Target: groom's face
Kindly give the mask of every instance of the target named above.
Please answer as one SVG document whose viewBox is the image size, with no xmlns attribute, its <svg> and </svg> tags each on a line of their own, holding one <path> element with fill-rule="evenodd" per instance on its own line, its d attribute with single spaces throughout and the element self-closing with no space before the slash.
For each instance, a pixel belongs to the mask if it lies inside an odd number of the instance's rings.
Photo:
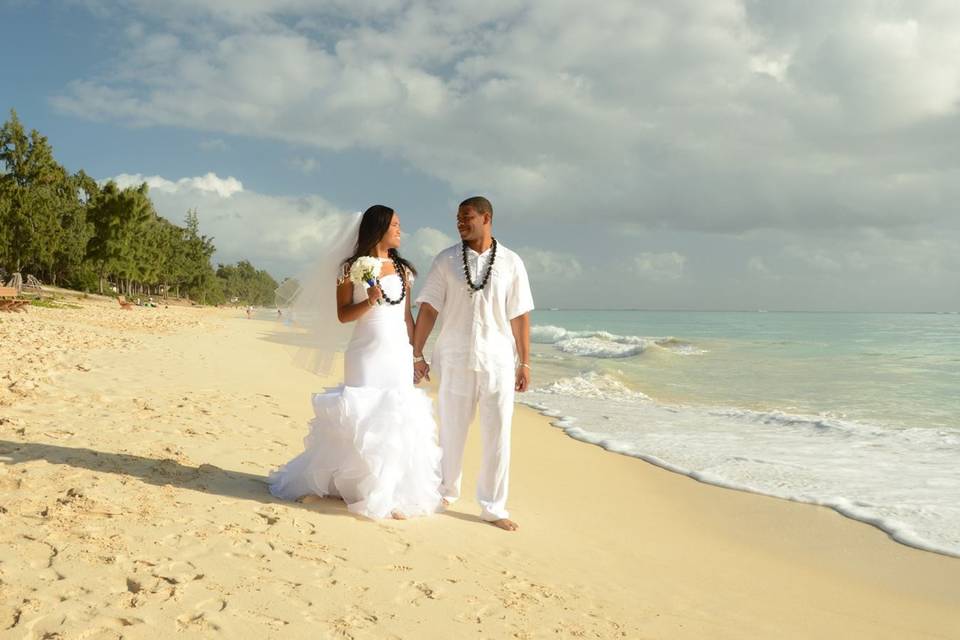
<svg viewBox="0 0 960 640">
<path fill-rule="evenodd" d="M 487 221 L 487 216 L 479 213 L 471 207 L 460 207 L 457 216 L 457 227 L 462 241 L 471 241 L 483 239 L 484 227 Z"/>
</svg>

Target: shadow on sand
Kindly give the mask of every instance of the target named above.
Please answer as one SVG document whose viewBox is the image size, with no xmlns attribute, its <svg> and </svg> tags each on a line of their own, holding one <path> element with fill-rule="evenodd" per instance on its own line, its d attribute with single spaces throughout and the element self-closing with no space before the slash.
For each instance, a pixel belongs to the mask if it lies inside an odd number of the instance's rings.
<svg viewBox="0 0 960 640">
<path fill-rule="evenodd" d="M 160 486 L 166 485 L 215 495 L 267 504 L 296 504 L 277 499 L 269 493 L 266 476 L 228 470 L 209 464 L 203 463 L 196 467 L 182 464 L 172 459 L 157 459 L 122 453 L 101 452 L 87 448 L 75 448 L 49 444 L 0 440 L 0 463 L 11 465 L 38 460 L 43 460 L 51 464 L 64 465 L 100 473 L 108 473 L 137 478 L 145 483 Z M 298 507 L 328 515 L 339 515 L 360 518 L 349 511 L 340 499 L 325 499 Z"/>
<path fill-rule="evenodd" d="M 196 467 L 182 464 L 172 459 L 157 459 L 122 453 L 101 452 L 86 448 L 74 448 L 57 445 L 0 440 L 0 463 L 12 465 L 41 460 L 54 464 L 137 478 L 147 484 L 158 486 L 171 486 L 225 497 L 252 501 L 264 504 L 287 504 L 325 515 L 344 516 L 362 520 L 370 520 L 350 512 L 342 500 L 333 497 L 311 501 L 307 504 L 293 503 L 275 498 L 269 493 L 266 476 L 222 469 L 214 465 L 203 463 Z M 469 522 L 487 523 L 477 516 L 448 510 L 443 515 Z"/>
</svg>

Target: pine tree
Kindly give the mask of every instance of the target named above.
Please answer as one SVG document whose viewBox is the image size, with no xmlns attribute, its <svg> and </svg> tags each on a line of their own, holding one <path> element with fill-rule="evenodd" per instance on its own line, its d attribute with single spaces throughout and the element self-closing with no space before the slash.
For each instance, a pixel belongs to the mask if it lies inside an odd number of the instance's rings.
<svg viewBox="0 0 960 640">
<path fill-rule="evenodd" d="M 6 201 L 3 224 L 6 250 L 6 266 L 15 272 L 28 268 L 38 271 L 52 268 L 59 230 L 59 209 L 66 186 L 66 171 L 54 161 L 52 150 L 46 138 L 34 129 L 27 135 L 15 111 L 11 110 L 11 117 L 0 129 L 0 188 Z"/>
<path fill-rule="evenodd" d="M 142 229 L 145 222 L 153 213 L 152 204 L 147 196 L 148 187 L 145 183 L 137 187 L 120 188 L 111 180 L 97 194 L 88 211 L 88 218 L 93 227 L 93 234 L 87 245 L 87 257 L 96 263 L 101 293 L 107 274 L 116 276 L 120 292 L 129 293 L 133 275 L 138 272 L 135 264 L 137 235 Z"/>
</svg>

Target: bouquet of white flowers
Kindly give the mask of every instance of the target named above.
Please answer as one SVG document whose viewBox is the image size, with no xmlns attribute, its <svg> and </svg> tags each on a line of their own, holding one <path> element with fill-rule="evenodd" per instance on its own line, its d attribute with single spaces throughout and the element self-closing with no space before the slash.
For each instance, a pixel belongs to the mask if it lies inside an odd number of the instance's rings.
<svg viewBox="0 0 960 640">
<path fill-rule="evenodd" d="M 371 287 L 375 285 L 381 271 L 381 263 L 379 259 L 369 256 L 361 256 L 354 261 L 350 269 L 350 280 L 355 284 L 366 284 Z"/>
</svg>

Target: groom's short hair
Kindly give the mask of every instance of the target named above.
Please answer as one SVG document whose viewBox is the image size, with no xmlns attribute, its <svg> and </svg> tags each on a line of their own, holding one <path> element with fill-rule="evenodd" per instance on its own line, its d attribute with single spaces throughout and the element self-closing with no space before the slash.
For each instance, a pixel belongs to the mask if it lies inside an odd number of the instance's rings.
<svg viewBox="0 0 960 640">
<path fill-rule="evenodd" d="M 462 208 L 471 208 L 480 214 L 490 214 L 492 221 L 493 213 L 492 205 L 488 199 L 482 196 L 475 196 L 465 199 L 459 206 Z"/>
</svg>

